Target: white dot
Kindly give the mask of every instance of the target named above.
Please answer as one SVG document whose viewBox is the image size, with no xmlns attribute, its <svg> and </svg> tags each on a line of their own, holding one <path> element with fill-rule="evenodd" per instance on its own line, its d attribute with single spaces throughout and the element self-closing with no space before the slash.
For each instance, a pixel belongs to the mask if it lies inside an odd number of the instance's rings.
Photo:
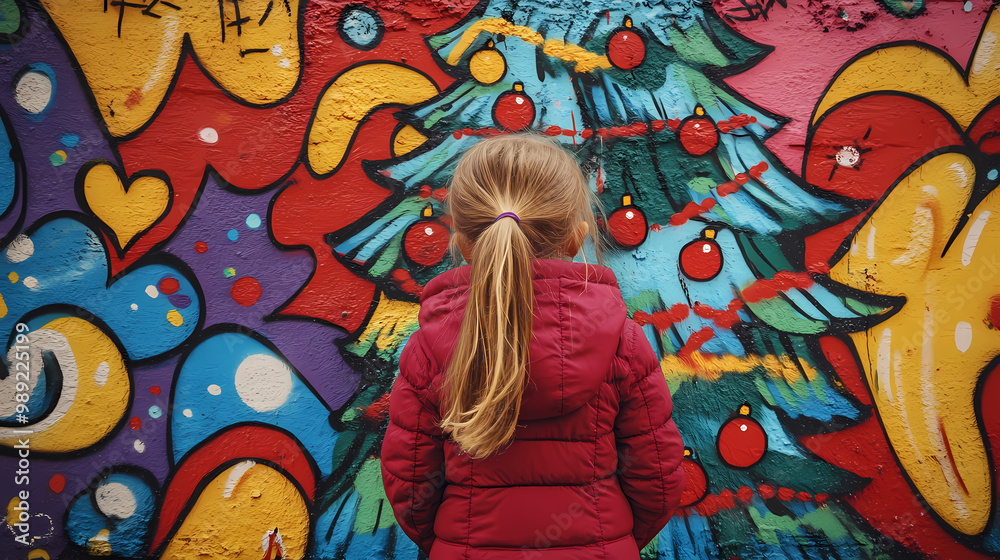
<svg viewBox="0 0 1000 560">
<path fill-rule="evenodd" d="M 973 335 L 972 327 L 970 323 L 964 321 L 960 321 L 956 325 L 954 334 L 956 347 L 960 352 L 964 353 L 971 347 Z"/>
<path fill-rule="evenodd" d="M 524 103 L 524 99 L 522 97 L 518 96 L 515 98 L 515 102 L 519 105 L 523 104 Z"/>
<path fill-rule="evenodd" d="M 30 289 L 33 289 L 37 287 L 39 283 L 35 277 L 31 276 L 27 276 L 22 281 L 25 286 Z"/>
<path fill-rule="evenodd" d="M 625 213 L 626 218 L 630 220 L 634 218 L 634 212 L 630 210 Z"/>
<path fill-rule="evenodd" d="M 191 418 L 193 415 L 191 409 L 184 409 L 182 412 L 182 414 L 186 417 Z"/>
<path fill-rule="evenodd" d="M 740 430 L 742 431 L 746 431 L 747 429 L 747 425 L 745 424 L 741 424 L 740 426 Z"/>
<path fill-rule="evenodd" d="M 845 167 L 853 167 L 860 161 L 860 152 L 855 146 L 842 146 L 835 156 L 835 159 L 838 164 Z"/>
<path fill-rule="evenodd" d="M 130 307 L 133 311 L 137 311 L 138 310 L 138 306 L 136 303 L 132 303 Z"/>
<path fill-rule="evenodd" d="M 33 242 L 28 236 L 21 234 L 16 237 L 10 244 L 7 249 L 6 256 L 8 260 L 13 263 L 21 262 L 32 256 L 34 249 Z"/>
<path fill-rule="evenodd" d="M 221 393 L 221 387 L 218 385 L 214 384 L 207 386 L 207 390 L 210 394 L 215 395 L 220 395 Z"/>
<path fill-rule="evenodd" d="M 207 127 L 200 130 L 198 134 L 200 140 L 207 143 L 212 144 L 218 142 L 219 138 L 218 132 L 213 128 Z"/>
<path fill-rule="evenodd" d="M 290 66 L 290 62 L 286 59 L 281 59 L 278 64 L 281 68 L 287 68 Z"/>
<path fill-rule="evenodd" d="M 286 363 L 274 356 L 267 354 L 254 354 L 244 359 L 237 369 L 234 380 L 237 392 L 244 403 L 259 412 L 274 410 L 285 403 L 293 387 L 292 372 Z"/>
<path fill-rule="evenodd" d="M 134 442 L 133 446 L 135 450 L 139 453 L 143 453 L 145 450 L 145 444 L 140 440 L 136 439 Z"/>
<path fill-rule="evenodd" d="M 151 298 L 155 298 L 154 299 L 158 297 L 159 293 L 156 287 L 152 285 L 148 285 L 145 289 L 145 293 Z"/>
<path fill-rule="evenodd" d="M 696 122 L 693 126 L 693 128 L 697 128 L 696 129 L 700 128 L 701 125 L 697 123 Z"/>
<path fill-rule="evenodd" d="M 426 227 L 424 231 L 426 235 L 430 236 L 433 235 L 434 232 L 432 228 L 430 227 Z"/>
<path fill-rule="evenodd" d="M 98 508 L 105 516 L 110 518 L 125 519 L 131 517 L 135 512 L 137 505 L 135 497 L 131 490 L 124 484 L 116 482 L 111 482 L 99 486 L 95 492 L 95 501 Z M 141 442 L 136 439 L 136 449 Z"/>
<path fill-rule="evenodd" d="M 280 44 L 276 44 L 271 47 L 270 52 L 275 56 L 279 56 L 282 54 L 283 50 Z"/>
<path fill-rule="evenodd" d="M 702 245 L 702 249 L 703 253 L 710 253 L 712 250 L 711 244 L 706 243 Z"/>
<path fill-rule="evenodd" d="M 48 75 L 42 72 L 36 71 L 31 71 L 24 74 L 19 80 L 15 87 L 15 100 L 21 107 L 30 113 L 36 114 L 42 112 L 48 105 L 52 96 L 52 82 Z"/>
</svg>

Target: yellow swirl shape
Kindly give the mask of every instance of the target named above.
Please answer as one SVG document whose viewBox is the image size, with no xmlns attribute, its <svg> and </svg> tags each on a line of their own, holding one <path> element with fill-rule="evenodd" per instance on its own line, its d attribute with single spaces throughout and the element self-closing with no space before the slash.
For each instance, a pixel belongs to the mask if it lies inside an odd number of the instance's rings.
<svg viewBox="0 0 1000 560">
<path fill-rule="evenodd" d="M 410 105 L 427 100 L 438 93 L 437 86 L 423 74 L 402 65 L 383 63 L 368 63 L 351 68 L 338 75 L 324 90 L 316 110 L 316 116 L 309 130 L 307 155 L 310 168 L 318 174 L 329 174 L 338 168 L 346 156 L 358 126 L 373 110 L 383 105 Z"/>
<path fill-rule="evenodd" d="M 945 153 L 930 159 L 899 182 L 856 233 L 849 251 L 831 270 L 831 279 L 873 293 L 906 297 L 906 302 L 899 312 L 868 331 L 852 334 L 878 415 L 901 467 L 931 508 L 952 528 L 968 535 L 979 535 L 987 526 L 994 495 L 985 442 L 975 408 L 975 391 L 986 366 L 1000 349 L 1000 331 L 988 316 L 1000 273 L 1000 190 L 994 190 L 969 213 L 967 209 L 978 172 L 973 162 L 963 154 Z M 817 118 L 839 102 L 867 92 L 902 91 L 931 101 L 952 115 L 963 129 L 1000 94 L 1000 17 L 994 9 L 987 21 L 967 71 L 936 51 L 916 45 L 892 46 L 863 56 L 843 70 L 816 109 Z"/>
<path fill-rule="evenodd" d="M 202 557 L 224 560 L 274 558 L 278 557 L 277 548 L 281 549 L 281 557 L 290 560 L 304 558 L 310 530 L 309 515 L 304 497 L 291 481 L 275 469 L 248 460 L 233 466 L 214 478 L 198 497 L 192 508 L 162 554 L 161 560 L 185 560 Z"/>
<path fill-rule="evenodd" d="M 73 317 L 62 317 L 49 322 L 40 328 L 28 333 L 27 356 L 29 371 L 28 382 L 32 392 L 45 390 L 36 384 L 43 365 L 42 352 L 51 352 L 59 364 L 62 374 L 62 388 L 54 409 L 47 415 L 36 422 L 16 428 L 0 427 L 0 445 L 11 447 L 17 444 L 20 438 L 30 437 L 31 452 L 66 453 L 88 448 L 108 436 L 126 412 L 131 399 L 132 388 L 125 363 L 116 345 L 101 329 L 84 319 Z M 12 363 L 11 374 L 0 382 L 0 416 L 14 415 L 16 382 L 24 380 L 16 375 L 17 365 L 26 356 L 16 356 L 17 344 L 8 353 L 8 360 Z M 22 429 L 32 430 L 30 436 L 14 433 Z"/>
<path fill-rule="evenodd" d="M 580 73 L 590 72 L 594 70 L 610 68 L 612 65 L 606 56 L 593 53 L 580 46 L 557 39 L 545 40 L 540 33 L 528 27 L 516 25 L 506 20 L 499 18 L 488 18 L 477 21 L 465 31 L 449 55 L 447 61 L 450 65 L 456 65 L 473 42 L 483 31 L 496 35 L 515 36 L 528 43 L 542 47 L 543 53 L 550 57 L 575 63 L 574 70 Z"/>
<path fill-rule="evenodd" d="M 299 78 L 300 57 L 299 38 L 299 0 L 242 0 L 235 2 L 208 0 L 150 0 L 131 2 L 67 2 L 63 0 L 41 0 L 58 27 L 81 67 L 110 133 L 115 136 L 125 136 L 139 129 L 156 113 L 174 77 L 185 38 L 189 36 L 196 58 L 218 85 L 242 101 L 254 104 L 265 104 L 279 101 L 291 93 Z"/>
</svg>

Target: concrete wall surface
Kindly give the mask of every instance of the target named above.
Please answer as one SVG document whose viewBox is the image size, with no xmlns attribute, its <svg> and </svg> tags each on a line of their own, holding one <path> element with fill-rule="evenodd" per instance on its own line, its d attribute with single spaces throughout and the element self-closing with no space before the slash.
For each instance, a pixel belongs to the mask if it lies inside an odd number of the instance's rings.
<svg viewBox="0 0 1000 560">
<path fill-rule="evenodd" d="M 444 200 L 458 155 L 485 137 L 528 129 L 553 137 L 581 159 L 606 213 L 600 226 L 631 317 L 644 328 L 673 394 L 675 418 L 686 445 L 683 505 L 642 555 L 643 559 L 1000 559 L 1000 405 L 1000 12 L 986 0 L 0 0 L 0 334 L 5 338 L 0 383 L 0 558 L 408 559 L 424 558 L 397 525 L 384 495 L 378 458 L 400 351 L 416 324 L 422 286 L 452 265 Z"/>
</svg>

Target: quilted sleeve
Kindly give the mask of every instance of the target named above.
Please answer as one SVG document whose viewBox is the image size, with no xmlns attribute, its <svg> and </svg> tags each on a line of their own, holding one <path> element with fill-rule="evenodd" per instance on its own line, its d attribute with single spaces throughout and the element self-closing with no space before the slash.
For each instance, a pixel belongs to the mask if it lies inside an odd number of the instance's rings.
<svg viewBox="0 0 1000 560">
<path fill-rule="evenodd" d="M 427 399 L 427 384 L 433 375 L 430 363 L 414 338 L 415 332 L 400 357 L 400 371 L 390 395 L 389 424 L 382 444 L 381 463 L 384 487 L 399 526 L 428 555 L 435 538 L 433 529 L 435 517 L 445 487 L 443 444 L 444 439 L 439 426 L 440 418 L 436 405 Z"/>
<path fill-rule="evenodd" d="M 618 476 L 623 490 L 630 503 L 634 520 L 633 535 L 640 549 L 648 544 L 667 523 L 677 506 L 685 483 L 685 477 L 681 462 L 683 455 L 683 442 L 672 417 L 672 403 L 669 390 L 655 354 L 638 326 L 629 319 L 623 334 L 628 375 L 623 385 L 620 406 L 614 429 L 619 460 Z"/>
</svg>

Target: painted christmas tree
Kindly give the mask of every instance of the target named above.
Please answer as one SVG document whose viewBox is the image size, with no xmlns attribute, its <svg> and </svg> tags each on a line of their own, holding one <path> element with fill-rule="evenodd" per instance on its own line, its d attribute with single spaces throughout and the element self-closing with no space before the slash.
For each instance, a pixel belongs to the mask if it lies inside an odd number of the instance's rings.
<svg viewBox="0 0 1000 560">
<path fill-rule="evenodd" d="M 458 80 L 437 98 L 403 115 L 405 127 L 430 139 L 406 156 L 370 165 L 370 176 L 396 193 L 391 207 L 346 240 L 333 244 L 335 253 L 380 285 L 394 300 L 415 302 L 425 282 L 452 264 L 446 257 L 449 232 L 442 203 L 450 177 L 461 154 L 484 137 L 529 129 L 552 137 L 580 156 L 607 211 L 601 229 L 613 249 L 603 256 L 618 277 L 632 318 L 645 327 L 674 395 L 675 418 L 690 452 L 684 463 L 688 478 L 681 510 L 643 554 L 649 558 L 872 557 L 894 548 L 856 523 L 849 508 L 836 497 L 857 490 L 864 481 L 815 457 L 798 440 L 804 435 L 843 429 L 868 414 L 840 388 L 817 340 L 830 331 L 858 331 L 878 321 L 893 303 L 830 281 L 825 266 L 802 263 L 802 237 L 840 221 L 854 211 L 851 201 L 818 194 L 783 167 L 762 143 L 782 122 L 726 88 L 720 78 L 752 65 L 764 51 L 732 31 L 700 3 L 666 1 L 630 2 L 607 0 L 586 3 L 496 0 L 484 3 L 456 28 L 427 40 Z M 381 357 L 389 366 L 394 356 L 383 352 Z"/>
</svg>

